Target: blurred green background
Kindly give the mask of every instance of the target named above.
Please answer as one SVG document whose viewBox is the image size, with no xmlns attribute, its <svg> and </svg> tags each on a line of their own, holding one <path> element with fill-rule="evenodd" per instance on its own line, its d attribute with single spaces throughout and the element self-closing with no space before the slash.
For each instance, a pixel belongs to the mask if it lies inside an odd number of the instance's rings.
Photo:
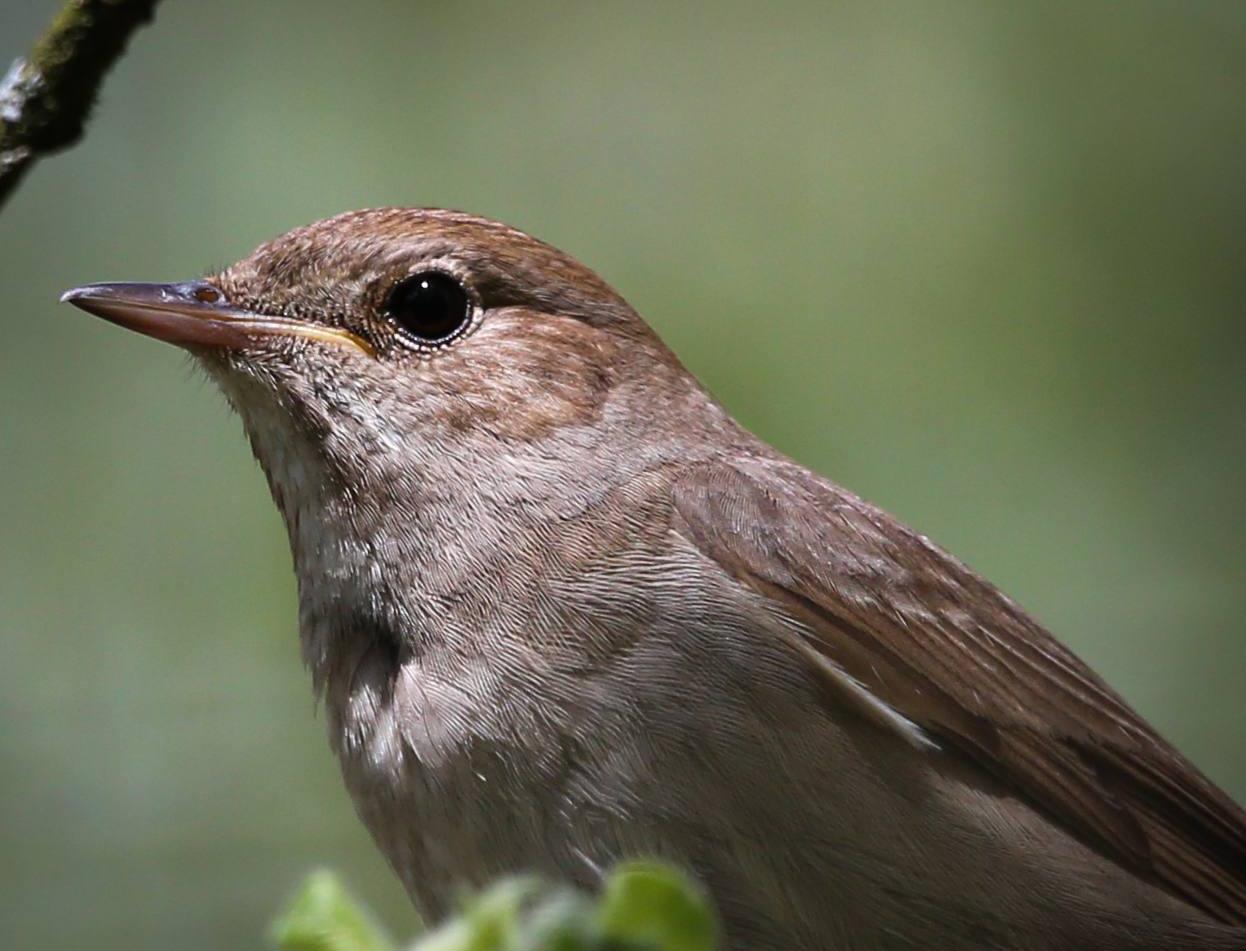
<svg viewBox="0 0 1246 951">
<path fill-rule="evenodd" d="M 235 419 L 179 353 L 54 303 L 65 287 L 101 279 L 183 279 L 233 260 L 270 235 L 345 208 L 423 203 L 474 210 L 523 227 L 586 260 L 622 291 L 738 416 L 778 446 L 898 514 L 978 567 L 1052 626 L 1232 795 L 1246 798 L 1246 226 L 1246 4 L 1204 2 L 656 4 L 167 1 L 110 78 L 83 144 L 36 167 L 0 218 L 4 345 L 0 354 L 0 947 L 121 949 L 259 947 L 265 923 L 312 863 L 329 863 L 403 935 L 414 916 L 354 816 L 325 743 L 297 654 L 294 593 L 284 533 Z M 0 59 L 20 55 L 58 5 L 53 0 L 1 0 Z"/>
</svg>

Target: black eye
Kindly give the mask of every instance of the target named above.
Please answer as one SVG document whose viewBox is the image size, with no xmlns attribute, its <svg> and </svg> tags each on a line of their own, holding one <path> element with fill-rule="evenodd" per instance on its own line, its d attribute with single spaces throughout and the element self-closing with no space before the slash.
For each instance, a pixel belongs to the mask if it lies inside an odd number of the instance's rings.
<svg viewBox="0 0 1246 951">
<path fill-rule="evenodd" d="M 459 281 L 443 272 L 429 271 L 402 280 L 390 292 L 386 310 L 391 319 L 410 335 L 419 341 L 427 343 L 445 343 L 467 328 L 471 317 L 471 303 L 465 290 Z"/>
</svg>

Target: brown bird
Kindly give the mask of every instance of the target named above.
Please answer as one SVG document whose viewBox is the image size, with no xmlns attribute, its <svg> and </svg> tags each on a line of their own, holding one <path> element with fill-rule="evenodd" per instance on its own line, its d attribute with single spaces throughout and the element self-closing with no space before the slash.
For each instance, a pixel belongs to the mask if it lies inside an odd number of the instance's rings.
<svg viewBox="0 0 1246 951">
<path fill-rule="evenodd" d="M 863 500 L 791 461 L 740 427 L 700 386 L 627 303 L 590 270 L 545 243 L 496 222 L 440 210 L 390 209 L 351 213 L 287 233 L 209 279 L 177 284 L 102 284 L 69 291 L 63 299 L 121 325 L 189 349 L 237 409 L 288 528 L 298 581 L 302 651 L 326 710 L 329 736 L 361 818 L 421 909 L 437 917 L 460 887 L 530 870 L 592 886 L 603 867 L 625 856 L 663 856 L 695 871 L 714 895 L 731 949 L 1113 949 L 1246 948 L 1246 816 L 1082 662 L 1000 592 L 947 553 Z"/>
</svg>

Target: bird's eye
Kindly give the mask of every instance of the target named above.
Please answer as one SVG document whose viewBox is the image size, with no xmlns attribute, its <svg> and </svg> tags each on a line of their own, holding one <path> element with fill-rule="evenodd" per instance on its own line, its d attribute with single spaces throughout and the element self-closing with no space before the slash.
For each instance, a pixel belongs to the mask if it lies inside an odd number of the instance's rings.
<svg viewBox="0 0 1246 951">
<path fill-rule="evenodd" d="M 421 344 L 446 344 L 468 327 L 471 319 L 471 302 L 462 284 L 452 276 L 439 271 L 428 271 L 411 276 L 397 283 L 390 293 L 386 308 L 389 317 L 410 336 Z"/>
</svg>

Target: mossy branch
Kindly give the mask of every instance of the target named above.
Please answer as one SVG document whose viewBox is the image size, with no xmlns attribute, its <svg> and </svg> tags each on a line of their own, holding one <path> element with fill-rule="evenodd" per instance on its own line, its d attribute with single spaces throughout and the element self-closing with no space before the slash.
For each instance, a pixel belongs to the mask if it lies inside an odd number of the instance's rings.
<svg viewBox="0 0 1246 951">
<path fill-rule="evenodd" d="M 81 136 L 104 76 L 124 51 L 132 32 L 152 18 L 157 0 L 70 0 L 59 12 L 27 57 L 16 60 L 0 84 L 0 208 L 38 157 L 72 146 Z"/>
</svg>

